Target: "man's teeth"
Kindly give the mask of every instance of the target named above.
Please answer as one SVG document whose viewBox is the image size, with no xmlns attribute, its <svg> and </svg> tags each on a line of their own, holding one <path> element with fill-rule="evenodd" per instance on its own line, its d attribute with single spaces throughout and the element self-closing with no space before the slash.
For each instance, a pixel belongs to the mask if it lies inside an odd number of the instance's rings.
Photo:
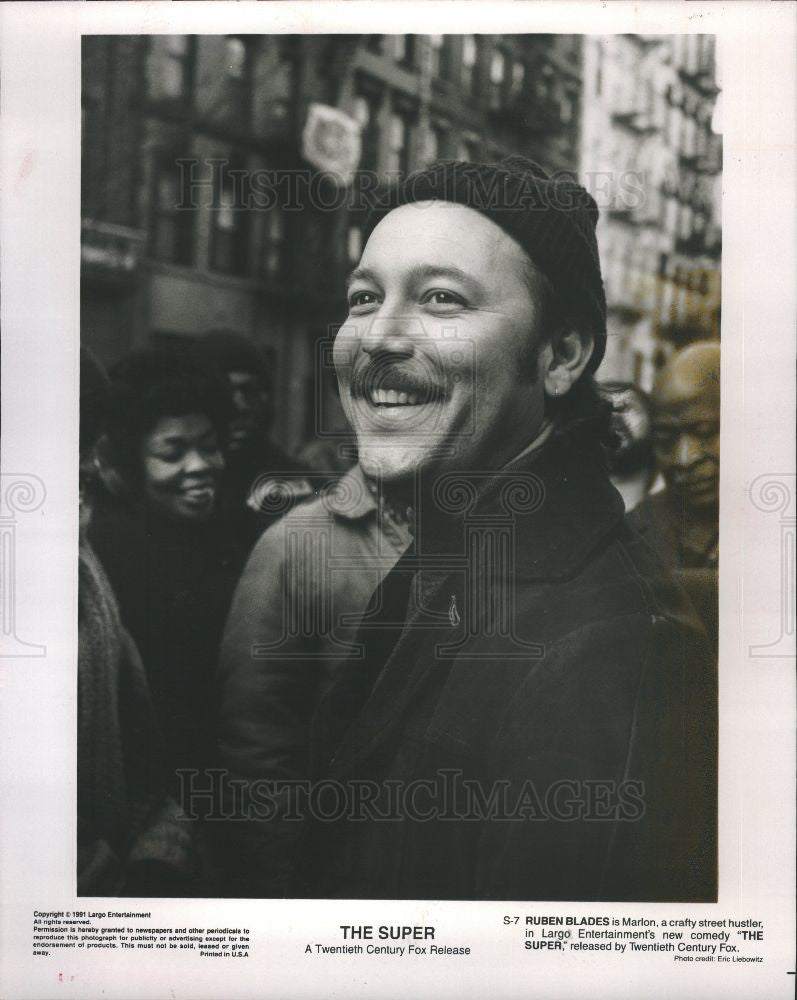
<svg viewBox="0 0 797 1000">
<path fill-rule="evenodd" d="M 395 390 L 375 389 L 371 391 L 371 401 L 373 405 L 418 405 L 418 396 L 416 393 L 398 392 Z"/>
</svg>

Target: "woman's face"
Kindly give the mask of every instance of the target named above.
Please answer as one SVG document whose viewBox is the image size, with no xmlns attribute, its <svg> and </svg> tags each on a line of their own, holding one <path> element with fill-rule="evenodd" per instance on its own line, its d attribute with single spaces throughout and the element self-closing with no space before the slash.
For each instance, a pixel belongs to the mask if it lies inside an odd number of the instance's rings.
<svg viewBox="0 0 797 1000">
<path fill-rule="evenodd" d="M 182 416 L 161 418 L 145 437 L 142 446 L 145 494 L 149 501 L 172 516 L 199 521 L 207 519 L 213 512 L 224 462 L 215 430 L 209 418 L 199 412 Z"/>
</svg>

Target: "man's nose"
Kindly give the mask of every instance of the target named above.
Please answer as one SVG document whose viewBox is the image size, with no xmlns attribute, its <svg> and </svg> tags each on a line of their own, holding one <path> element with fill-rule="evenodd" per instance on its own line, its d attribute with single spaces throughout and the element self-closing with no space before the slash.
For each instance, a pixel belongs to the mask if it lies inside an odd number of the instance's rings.
<svg viewBox="0 0 797 1000">
<path fill-rule="evenodd" d="M 374 317 L 362 338 L 361 348 L 368 354 L 387 354 L 408 357 L 414 353 L 416 339 L 424 333 L 418 319 L 397 312 L 389 315 L 381 315 Z"/>
<path fill-rule="evenodd" d="M 695 463 L 701 459 L 703 454 L 703 448 L 702 443 L 699 438 L 692 434 L 682 434 L 678 440 L 676 447 L 676 463 L 680 466 L 687 467 Z"/>
<path fill-rule="evenodd" d="M 239 414 L 247 412 L 249 406 L 247 397 L 244 391 L 240 389 L 233 389 L 231 394 L 233 406 Z"/>
</svg>

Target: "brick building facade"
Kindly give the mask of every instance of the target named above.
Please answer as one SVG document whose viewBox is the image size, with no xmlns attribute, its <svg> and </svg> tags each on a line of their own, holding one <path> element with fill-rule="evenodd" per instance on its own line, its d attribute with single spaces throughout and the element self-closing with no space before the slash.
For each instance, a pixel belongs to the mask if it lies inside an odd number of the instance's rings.
<svg viewBox="0 0 797 1000">
<path fill-rule="evenodd" d="M 721 137 L 711 129 L 717 90 L 712 36 L 462 35 L 146 36 L 85 37 L 83 43 L 83 150 L 82 335 L 107 364 L 148 341 L 182 345 L 214 328 L 235 329 L 258 340 L 274 358 L 280 436 L 292 448 L 311 438 L 320 411 L 338 420 L 332 375 L 318 346 L 344 316 L 343 283 L 362 245 L 359 190 L 440 157 L 487 160 L 522 152 L 551 170 L 578 174 L 602 207 L 598 233 L 609 308 L 609 346 L 602 377 L 632 379 L 649 388 L 657 365 L 678 343 L 719 333 L 719 293 Z M 303 135 L 313 103 L 339 110 L 359 132 L 359 172 L 348 187 L 334 187 L 303 155 Z M 264 196 L 275 170 L 287 185 L 275 200 Z"/>
<path fill-rule="evenodd" d="M 721 137 L 713 128 L 717 94 L 714 37 L 709 35 L 651 36 L 585 37 L 583 87 L 584 108 L 580 166 L 585 182 L 601 189 L 597 196 L 602 209 L 598 235 L 609 313 L 609 340 L 601 377 L 634 381 L 649 390 L 657 367 L 673 349 L 695 339 L 719 337 L 721 222 Z"/>
<path fill-rule="evenodd" d="M 85 37 L 83 43 L 83 147 L 82 336 L 109 365 L 130 349 L 152 341 L 180 345 L 214 328 L 234 329 L 258 339 L 274 358 L 279 417 L 277 432 L 294 448 L 312 436 L 319 401 L 325 412 L 335 411 L 331 373 L 316 374 L 317 345 L 344 316 L 343 281 L 361 249 L 360 215 L 324 183 L 308 198 L 310 168 L 302 156 L 302 134 L 312 102 L 336 107 L 360 125 L 360 170 L 379 177 L 406 171 L 439 157 L 494 158 L 517 152 L 532 156 L 548 169 L 577 171 L 581 109 L 581 37 L 512 35 L 270 36 L 147 36 Z M 273 206 L 254 198 L 243 177 L 259 179 L 276 170 L 301 180 L 294 205 L 290 197 Z"/>
</svg>

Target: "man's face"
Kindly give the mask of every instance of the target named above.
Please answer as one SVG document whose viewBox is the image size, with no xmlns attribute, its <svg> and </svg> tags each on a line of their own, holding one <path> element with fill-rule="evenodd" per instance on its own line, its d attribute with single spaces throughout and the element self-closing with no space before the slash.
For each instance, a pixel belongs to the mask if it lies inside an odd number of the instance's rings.
<svg viewBox="0 0 797 1000">
<path fill-rule="evenodd" d="M 651 471 L 653 460 L 652 437 L 652 421 L 646 406 L 642 399 L 634 389 L 614 387 L 604 390 L 612 405 L 611 427 L 619 442 L 610 457 L 610 471 L 620 476 Z"/>
<path fill-rule="evenodd" d="M 235 415 L 229 426 L 228 447 L 231 452 L 237 452 L 255 443 L 261 443 L 268 433 L 270 420 L 269 403 L 269 395 L 260 378 L 254 373 L 234 370 L 227 372 L 227 378 L 231 393 Z"/>
<path fill-rule="evenodd" d="M 720 398 L 718 378 L 708 377 L 696 369 L 694 373 L 682 369 L 663 381 L 657 389 L 655 400 L 654 437 L 658 464 L 670 489 L 679 494 L 687 507 L 696 510 L 708 510 L 716 506 L 719 496 Z"/>
<path fill-rule="evenodd" d="M 535 354 L 538 307 L 527 284 L 529 261 L 520 246 L 498 226 L 473 209 L 441 201 L 406 205 L 389 213 L 374 229 L 348 287 L 349 314 L 335 341 L 334 358 L 344 410 L 357 435 L 360 461 L 365 473 L 393 481 L 410 479 L 418 470 L 433 467 L 474 470 L 500 468 L 532 440 L 544 417 L 544 387 Z"/>
</svg>

